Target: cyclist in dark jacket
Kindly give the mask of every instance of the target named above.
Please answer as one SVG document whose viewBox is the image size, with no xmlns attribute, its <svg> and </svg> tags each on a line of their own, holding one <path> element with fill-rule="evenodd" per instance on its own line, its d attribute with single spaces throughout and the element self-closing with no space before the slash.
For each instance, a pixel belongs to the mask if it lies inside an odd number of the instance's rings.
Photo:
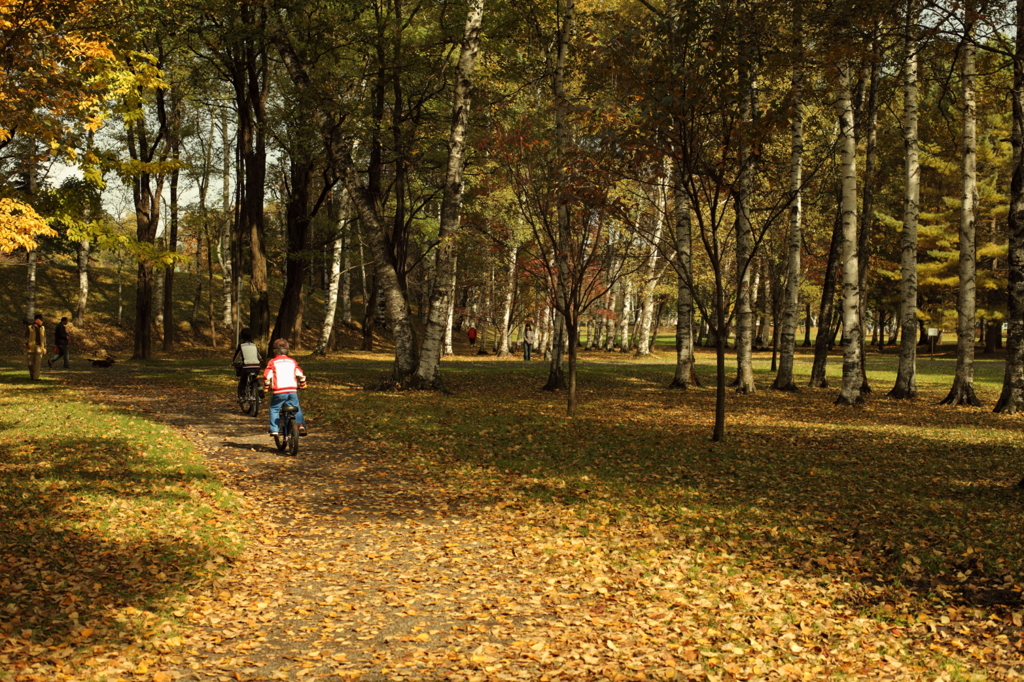
<svg viewBox="0 0 1024 682">
<path fill-rule="evenodd" d="M 249 376 L 260 374 L 262 358 L 257 345 L 253 341 L 251 330 L 247 328 L 243 328 L 240 333 L 240 341 L 232 359 L 232 364 L 240 365 L 237 392 L 238 400 L 240 401 L 244 398 L 246 384 Z M 262 396 L 262 385 L 260 391 Z"/>
</svg>

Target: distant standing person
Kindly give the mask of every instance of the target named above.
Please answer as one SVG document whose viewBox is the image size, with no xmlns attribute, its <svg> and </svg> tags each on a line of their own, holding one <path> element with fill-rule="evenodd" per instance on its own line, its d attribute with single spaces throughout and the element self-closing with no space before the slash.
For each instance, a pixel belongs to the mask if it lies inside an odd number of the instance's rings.
<svg viewBox="0 0 1024 682">
<path fill-rule="evenodd" d="M 38 380 L 40 374 L 42 358 L 47 352 L 45 328 L 43 324 L 43 316 L 40 314 L 36 314 L 32 323 L 27 327 L 26 350 L 28 357 L 28 366 L 31 380 Z"/>
<path fill-rule="evenodd" d="M 467 332 L 468 339 L 471 347 L 475 347 L 477 335 L 477 331 L 475 327 L 471 326 Z"/>
<path fill-rule="evenodd" d="M 68 321 L 68 317 L 62 317 L 59 323 L 55 328 L 55 334 L 54 339 L 57 352 L 55 356 L 47 359 L 48 366 L 52 367 L 54 363 L 63 357 L 63 369 L 69 369 L 69 336 L 66 329 L 66 325 Z"/>
<path fill-rule="evenodd" d="M 527 324 L 525 328 L 523 338 L 524 361 L 531 361 L 531 353 L 534 342 L 534 333 L 531 325 Z"/>
</svg>

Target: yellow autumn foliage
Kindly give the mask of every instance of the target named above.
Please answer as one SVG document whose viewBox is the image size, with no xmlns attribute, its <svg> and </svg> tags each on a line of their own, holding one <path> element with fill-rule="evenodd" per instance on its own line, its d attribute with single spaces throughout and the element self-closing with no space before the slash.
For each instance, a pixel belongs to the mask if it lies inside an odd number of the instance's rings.
<svg viewBox="0 0 1024 682">
<path fill-rule="evenodd" d="M 8 198 L 0 198 L 0 253 L 9 253 L 19 248 L 34 249 L 37 245 L 35 238 L 42 235 L 55 237 L 56 233 L 32 207 L 22 202 Z"/>
</svg>

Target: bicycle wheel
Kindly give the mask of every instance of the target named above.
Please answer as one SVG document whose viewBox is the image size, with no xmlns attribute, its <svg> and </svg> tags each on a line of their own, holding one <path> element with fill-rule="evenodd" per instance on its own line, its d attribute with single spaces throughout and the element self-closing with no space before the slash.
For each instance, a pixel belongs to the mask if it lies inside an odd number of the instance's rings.
<svg viewBox="0 0 1024 682">
<path fill-rule="evenodd" d="M 256 417 L 258 415 L 260 406 L 259 392 L 255 380 L 250 380 L 247 386 L 246 394 L 249 401 L 249 413 L 252 417 Z"/>
<path fill-rule="evenodd" d="M 287 424 L 285 424 L 281 427 L 285 431 L 281 434 L 274 436 L 275 446 L 281 451 L 285 451 L 288 444 L 287 435 Z"/>
<path fill-rule="evenodd" d="M 288 442 L 288 447 L 287 454 L 291 456 L 296 456 L 298 451 L 299 439 L 299 432 L 294 417 L 289 417 L 287 425 L 287 431 L 285 432 L 285 436 Z"/>
</svg>

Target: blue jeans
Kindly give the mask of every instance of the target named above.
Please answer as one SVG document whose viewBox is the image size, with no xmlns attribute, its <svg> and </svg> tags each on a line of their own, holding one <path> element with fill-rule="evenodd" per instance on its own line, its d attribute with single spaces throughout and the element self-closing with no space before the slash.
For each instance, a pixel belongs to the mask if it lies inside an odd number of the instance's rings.
<svg viewBox="0 0 1024 682">
<path fill-rule="evenodd" d="M 524 361 L 531 361 L 531 356 L 532 344 L 527 342 L 523 342 L 524 357 Z"/>
<path fill-rule="evenodd" d="M 291 392 L 292 393 L 275 394 L 272 396 L 269 407 L 269 416 L 270 420 L 269 429 L 271 433 L 279 433 L 280 410 L 282 406 L 289 405 L 295 406 L 298 410 L 295 416 L 297 425 L 304 425 L 304 420 L 297 393 Z"/>
</svg>

